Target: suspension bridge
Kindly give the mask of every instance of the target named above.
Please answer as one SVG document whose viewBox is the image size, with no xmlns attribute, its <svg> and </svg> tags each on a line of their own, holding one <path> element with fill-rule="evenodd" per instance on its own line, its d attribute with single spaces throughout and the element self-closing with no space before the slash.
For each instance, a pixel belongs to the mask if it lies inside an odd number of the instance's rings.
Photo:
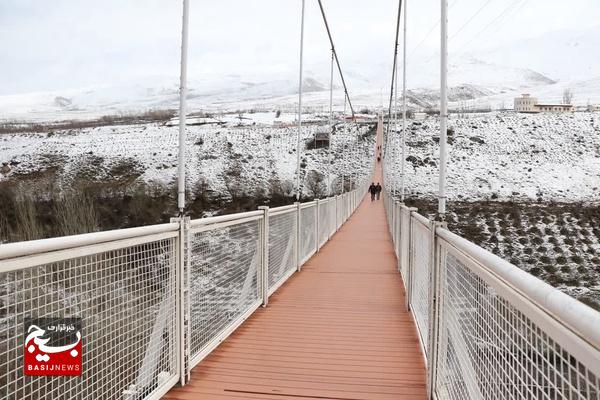
<svg viewBox="0 0 600 400">
<path fill-rule="evenodd" d="M 185 150 L 180 146 L 178 204 L 182 214 L 165 224 L 0 245 L 0 399 L 293 399 L 600 399 L 600 314 L 493 254 L 447 230 L 445 222 L 445 144 L 447 109 L 445 70 L 447 3 L 442 0 L 442 67 L 440 153 L 440 206 L 437 219 L 430 220 L 404 204 L 404 187 L 397 193 L 394 182 L 405 173 L 394 164 L 399 151 L 405 160 L 403 137 L 398 141 L 397 114 L 391 119 L 393 93 L 398 93 L 396 65 L 401 6 L 399 2 L 388 124 L 384 133 L 384 115 L 379 118 L 376 145 L 385 151 L 381 164 L 374 157 L 370 173 L 355 180 L 353 191 L 300 203 L 300 168 L 298 160 L 296 203 L 276 208 L 263 207 L 249 212 L 197 219 L 185 216 Z M 25 325 L 30 318 L 54 318 L 58 316 L 78 319 L 80 353 L 71 351 L 66 357 L 81 357 L 78 376 L 37 376 L 26 373 L 23 357 L 47 347 L 44 341 L 26 347 Z M 181 83 L 180 138 L 185 139 L 187 16 L 188 0 L 184 0 Z M 372 201 L 364 195 L 371 180 L 384 182 L 383 199 Z M 302 130 L 302 43 L 301 39 L 298 131 Z M 333 57 L 343 81 L 342 71 L 320 0 Z M 54 359 L 51 351 L 38 359 L 41 364 Z M 344 95 L 353 113 L 345 81 Z"/>
<path fill-rule="evenodd" d="M 203 219 L 176 218 L 168 224 L 0 245 L 1 296 L 3 308 L 0 349 L 0 395 L 6 399 L 68 398 L 75 399 L 206 399 L 210 398 L 301 399 L 597 399 L 600 393 L 600 314 L 505 261 L 448 231 L 442 222 L 431 221 L 385 192 L 380 202 L 363 196 L 370 181 L 382 178 L 382 166 L 373 159 L 374 169 L 355 191 L 311 202 Z M 33 315 L 43 317 L 62 315 L 81 318 L 83 330 L 83 357 L 81 377 L 23 375 L 24 321 Z M 383 123 L 379 123 L 377 143 L 381 143 Z"/>
<path fill-rule="evenodd" d="M 171 391 L 165 399 L 180 399 L 192 394 L 200 398 L 213 395 L 265 398 L 282 398 L 286 397 L 352 399 L 368 398 L 389 399 L 426 399 L 424 362 L 414 325 L 406 307 L 402 281 L 397 273 L 397 264 L 382 201 L 372 202 L 365 197 L 333 237 L 302 266 L 302 272 L 290 278 L 269 301 L 268 306 L 255 313 L 221 346 L 192 371 L 190 384 Z M 380 165 L 375 168 L 374 181 L 382 180 Z M 378 139 L 382 134 L 380 125 Z"/>
</svg>

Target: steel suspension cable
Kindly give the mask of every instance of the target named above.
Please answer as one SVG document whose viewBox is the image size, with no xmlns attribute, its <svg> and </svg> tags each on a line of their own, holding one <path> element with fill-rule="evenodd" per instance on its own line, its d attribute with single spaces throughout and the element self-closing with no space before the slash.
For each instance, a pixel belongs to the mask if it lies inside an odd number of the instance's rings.
<svg viewBox="0 0 600 400">
<path fill-rule="evenodd" d="M 318 0 L 319 6 L 327 32 L 331 46 L 331 50 L 333 53 L 337 66 L 344 89 L 345 94 L 345 98 L 347 99 L 349 106 L 351 110 L 352 116 L 354 118 L 355 113 L 349 96 L 347 87 L 337 54 L 332 37 L 329 26 L 321 0 Z"/>
<path fill-rule="evenodd" d="M 392 165 L 397 158 L 398 152 L 398 145 L 396 136 L 398 131 L 398 70 L 398 63 L 396 63 L 394 90 L 394 138 L 392 138 L 392 156 L 390 161 Z M 397 169 L 392 167 L 392 194 L 394 197 L 396 193 L 397 179 Z"/>
<path fill-rule="evenodd" d="M 386 129 L 388 133 L 384 142 L 384 157 L 387 152 L 387 148 L 389 133 L 389 128 L 391 116 L 392 102 L 393 100 L 396 69 L 398 50 L 398 42 L 400 25 L 402 2 L 402 0 L 399 0 L 396 28 L 393 63 L 392 74 L 392 79 L 391 84 L 389 105 L 388 112 L 388 123 Z"/>
<path fill-rule="evenodd" d="M 305 0 L 302 0 L 301 17 L 301 26 L 299 72 L 299 83 L 298 106 L 297 140 L 296 151 L 296 201 L 299 202 L 301 196 L 300 181 L 301 165 L 300 161 L 301 157 L 301 150 L 300 150 L 302 126 L 302 91 L 303 69 L 303 59 L 304 37 L 305 2 Z"/>
<path fill-rule="evenodd" d="M 401 147 L 401 158 L 400 195 L 400 201 L 404 203 L 405 193 L 405 168 L 406 156 L 405 152 L 406 146 L 406 117 L 407 113 L 406 94 L 406 78 L 407 56 L 406 52 L 407 44 L 407 4 L 405 1 L 404 14 L 403 39 L 403 90 L 402 99 L 403 105 Z"/>
<path fill-rule="evenodd" d="M 327 172 L 328 196 L 331 195 L 331 156 L 332 154 L 331 149 L 333 125 L 333 112 L 332 108 L 333 96 L 333 70 L 334 56 L 334 52 L 332 51 L 331 61 L 330 80 L 330 87 L 329 110 L 329 120 L 328 143 L 328 161 Z"/>
<path fill-rule="evenodd" d="M 342 173 L 341 186 L 342 184 L 341 193 L 342 194 L 344 193 L 345 181 L 345 175 L 343 171 L 344 152 L 344 148 L 343 147 L 341 152 L 341 156 L 342 168 L 341 166 L 340 170 Z M 344 117 L 343 128 L 344 135 L 346 135 L 346 122 L 345 118 L 346 110 L 346 97 L 344 100 L 344 106 L 343 113 Z"/>
</svg>

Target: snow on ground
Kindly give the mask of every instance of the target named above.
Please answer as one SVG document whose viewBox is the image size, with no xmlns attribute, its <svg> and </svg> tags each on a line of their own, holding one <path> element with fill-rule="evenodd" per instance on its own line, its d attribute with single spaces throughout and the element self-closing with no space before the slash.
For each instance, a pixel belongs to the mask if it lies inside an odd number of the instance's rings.
<svg viewBox="0 0 600 400">
<path fill-rule="evenodd" d="M 600 200 L 600 113 L 544 114 L 519 114 L 509 112 L 472 115 L 463 118 L 451 114 L 449 125 L 455 132 L 449 136 L 448 195 L 451 200 L 510 199 L 516 200 L 573 201 L 596 202 Z M 438 175 L 438 161 L 439 121 L 437 117 L 427 117 L 424 121 L 409 121 L 407 137 L 406 187 L 411 194 L 417 196 L 433 196 L 437 195 Z M 391 141 L 392 145 L 400 134 L 396 134 Z"/>
<path fill-rule="evenodd" d="M 177 169 L 177 149 L 178 127 L 159 124 L 140 124 L 136 125 L 108 126 L 51 132 L 47 134 L 33 133 L 6 134 L 0 136 L 0 180 L 12 179 L 17 180 L 41 175 L 49 171 L 55 171 L 59 183 L 66 187 L 76 179 L 107 181 L 116 179 L 115 175 L 130 172 L 144 181 L 168 184 L 175 180 Z M 295 127 L 266 127 L 258 126 L 188 126 L 186 142 L 186 169 L 187 185 L 191 187 L 202 180 L 208 183 L 210 188 L 222 193 L 226 190 L 226 181 L 237 177 L 248 190 L 259 187 L 265 188 L 272 179 L 293 182 L 295 177 L 297 132 Z M 366 176 L 373 155 L 374 137 L 362 138 L 368 127 L 348 124 L 348 130 L 344 131 L 343 124 L 338 123 L 332 141 L 332 181 L 343 173 L 349 175 L 358 170 Z M 327 172 L 327 153 L 325 149 L 305 150 L 305 146 L 319 129 L 319 125 L 304 125 L 302 132 L 302 164 L 306 171 L 314 170 Z"/>
<path fill-rule="evenodd" d="M 600 113 L 540 114 L 520 114 L 505 112 L 470 115 L 467 119 L 451 114 L 449 126 L 453 131 L 449 136 L 448 195 L 448 222 L 451 230 L 590 305 L 600 310 L 600 282 L 598 278 L 600 269 L 600 232 L 597 228 L 597 206 L 600 202 Z M 439 122 L 438 117 L 428 117 L 423 120 L 409 122 L 407 140 L 406 186 L 410 199 L 415 201 L 422 214 L 435 214 L 438 188 Z M 396 147 L 390 146 L 386 162 L 396 166 L 393 151 Z M 396 134 L 390 142 L 395 144 Z"/>
</svg>

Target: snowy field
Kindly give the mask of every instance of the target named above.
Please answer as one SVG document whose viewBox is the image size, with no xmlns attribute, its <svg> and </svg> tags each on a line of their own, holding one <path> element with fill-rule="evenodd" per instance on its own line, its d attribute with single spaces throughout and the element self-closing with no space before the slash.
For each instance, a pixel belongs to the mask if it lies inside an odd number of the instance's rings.
<svg viewBox="0 0 600 400">
<path fill-rule="evenodd" d="M 177 150 L 178 127 L 155 123 L 147 124 L 110 126 L 39 133 L 0 134 L 0 180 L 18 180 L 33 182 L 42 177 L 53 179 L 62 187 L 69 187 L 75 180 L 100 181 L 138 179 L 147 183 L 170 184 L 175 179 L 177 170 Z M 297 130 L 294 126 L 270 127 L 264 114 L 257 114 L 253 123 L 244 117 L 239 121 L 232 117 L 224 126 L 204 125 L 187 127 L 186 154 L 186 180 L 190 188 L 201 181 L 218 193 L 226 192 L 226 181 L 235 178 L 249 190 L 259 187 L 264 189 L 272 179 L 291 182 L 295 179 L 296 162 Z M 358 126 L 337 122 L 332 141 L 332 162 L 330 170 L 333 182 L 343 174 L 350 176 L 357 172 L 366 177 L 373 155 L 374 137 L 363 138 L 369 126 Z M 301 142 L 303 171 L 327 172 L 328 155 L 326 149 L 306 150 L 306 145 L 312 141 L 316 132 L 323 129 L 323 125 L 310 124 L 303 126 Z M 284 122 L 290 122 L 290 116 L 281 116 Z"/>
<path fill-rule="evenodd" d="M 572 202 L 573 201 L 596 202 L 600 201 L 600 113 L 544 114 L 517 114 L 509 112 L 461 116 L 452 114 L 448 125 L 452 131 L 449 136 L 448 195 L 451 200 L 531 200 Z M 407 144 L 406 187 L 411 196 L 430 197 L 437 195 L 438 173 L 438 161 L 439 121 L 437 117 L 429 117 L 421 121 L 408 122 Z M 399 160 L 397 141 L 399 134 L 390 138 L 388 157 Z M 395 181 L 398 186 L 399 177 Z"/>
<path fill-rule="evenodd" d="M 448 223 L 451 230 L 593 307 L 600 310 L 600 237 L 598 207 L 600 203 L 600 113 L 548 114 L 525 115 L 509 112 L 450 117 L 448 181 Z M 439 118 L 428 117 L 423 120 L 409 122 L 407 140 L 406 187 L 408 196 L 424 215 L 435 215 L 438 178 L 438 164 Z M 387 161 L 398 160 L 395 156 L 397 134 L 391 139 Z M 399 180 L 390 175 L 390 184 Z"/>
</svg>

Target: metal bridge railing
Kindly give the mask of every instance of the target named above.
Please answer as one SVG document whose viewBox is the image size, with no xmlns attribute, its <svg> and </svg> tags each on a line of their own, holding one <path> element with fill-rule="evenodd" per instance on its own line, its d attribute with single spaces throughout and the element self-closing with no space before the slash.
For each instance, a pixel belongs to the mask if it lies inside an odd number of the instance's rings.
<svg viewBox="0 0 600 400">
<path fill-rule="evenodd" d="M 177 267 L 180 256 L 179 223 L 145 227 L 4 245 L 0 246 L 0 299 L 2 312 L 0 330 L 0 398 L 13 400 L 47 398 L 102 399 L 156 397 L 179 381 L 180 355 L 180 329 L 177 310 L 181 269 Z M 55 376 L 24 376 L 24 322 L 27 317 L 48 318 L 57 316 L 82 318 L 82 377 Z"/>
<path fill-rule="evenodd" d="M 407 293 L 407 304 L 415 320 L 426 359 L 429 397 L 438 399 L 600 399 L 600 313 L 590 308 L 476 245 L 448 231 L 443 224 L 429 221 L 412 209 L 398 203 L 387 192 L 385 196 L 386 212 L 390 215 L 394 244 L 399 250 L 398 262 Z"/>
<path fill-rule="evenodd" d="M 193 220 L 176 218 L 168 224 L 1 245 L 0 254 L 0 398 L 12 400 L 47 398 L 91 399 L 158 399 L 178 382 L 185 384 L 192 369 L 259 307 L 268 303 L 269 297 L 321 247 L 353 213 L 367 189 L 363 183 L 358 190 L 318 201 L 275 208 L 261 207 L 258 211 Z M 81 377 L 33 377 L 23 375 L 24 321 L 26 317 L 78 317 L 82 318 L 83 368 Z"/>
</svg>

